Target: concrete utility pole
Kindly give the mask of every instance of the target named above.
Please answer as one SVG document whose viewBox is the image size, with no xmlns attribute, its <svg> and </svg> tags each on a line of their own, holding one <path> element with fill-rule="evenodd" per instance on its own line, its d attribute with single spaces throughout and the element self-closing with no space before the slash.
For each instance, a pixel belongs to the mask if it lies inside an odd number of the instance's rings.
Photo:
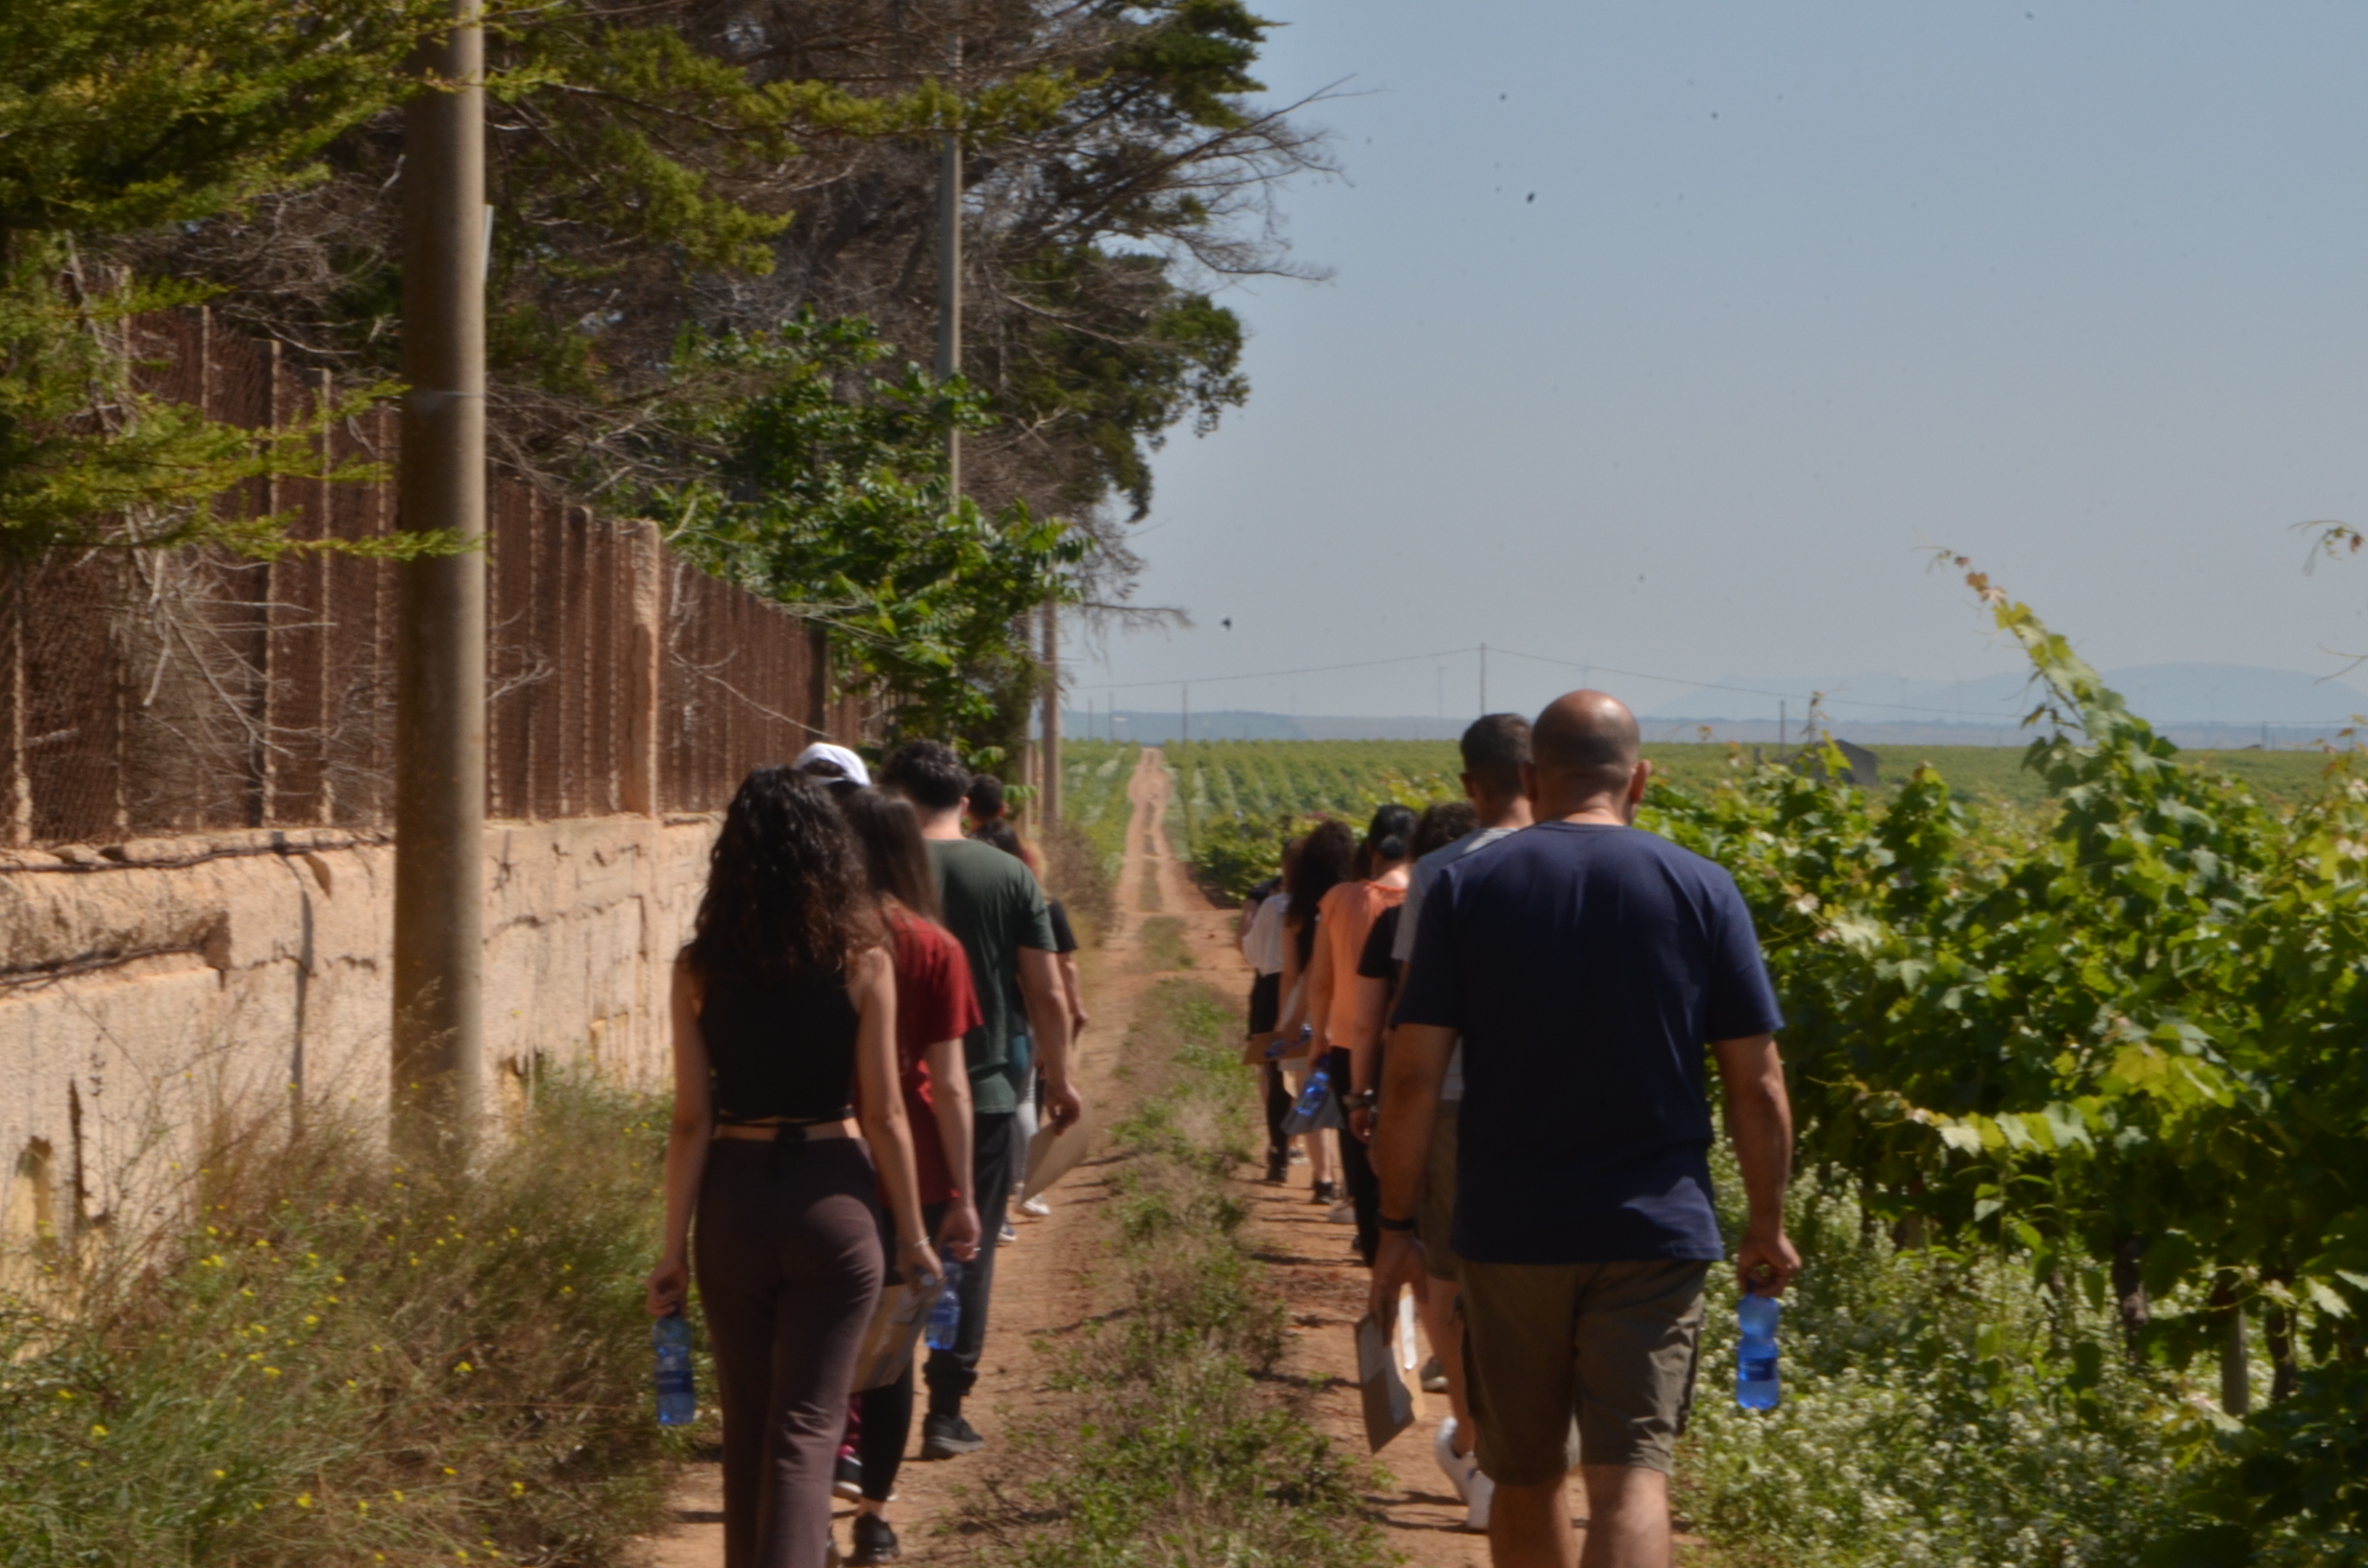
<svg viewBox="0 0 2368 1568">
<path fill-rule="evenodd" d="M 1484 641 L 1479 647 L 1478 683 L 1479 708 L 1480 715 L 1484 717 L 1489 713 L 1487 691 L 1487 664 L 1488 647 Z"/>
<path fill-rule="evenodd" d="M 400 566 L 397 647 L 396 836 L 392 1065 L 396 1147 L 411 1157 L 466 1161 L 483 1113 L 481 1006 L 483 923 L 485 555 L 481 548 Z M 452 29 L 421 48 L 413 62 L 423 76 L 458 86 L 421 92 L 406 108 L 402 202 L 403 288 L 400 524 L 407 530 L 446 530 L 479 541 L 485 533 L 483 51 L 479 0 L 451 0 Z"/>
<path fill-rule="evenodd" d="M 1042 606 L 1042 660 L 1044 667 L 1042 731 L 1043 776 L 1042 821 L 1048 828 L 1060 819 L 1062 724 L 1058 613 L 1057 601 L 1048 599 Z"/>
</svg>

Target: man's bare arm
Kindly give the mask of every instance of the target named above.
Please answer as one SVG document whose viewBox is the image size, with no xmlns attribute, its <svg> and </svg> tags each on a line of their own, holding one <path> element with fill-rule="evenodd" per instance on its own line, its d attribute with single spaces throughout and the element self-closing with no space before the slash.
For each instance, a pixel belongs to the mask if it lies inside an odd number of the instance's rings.
<svg viewBox="0 0 2368 1568">
<path fill-rule="evenodd" d="M 1735 1144 L 1747 1202 L 1746 1231 L 1736 1259 L 1741 1286 L 1770 1295 L 1780 1294 L 1801 1268 L 1800 1258 L 1784 1231 L 1784 1202 L 1791 1165 L 1792 1123 L 1781 1057 L 1772 1034 L 1714 1041 L 1711 1047 L 1719 1065 L 1729 1133 Z"/>
<path fill-rule="evenodd" d="M 1452 1027 L 1406 1023 L 1393 1030 L 1384 1061 L 1381 1115 L 1369 1155 L 1378 1180 L 1380 1215 L 1393 1219 L 1410 1219 L 1416 1213 L 1446 1071 L 1458 1036 Z M 1370 1310 L 1386 1320 L 1400 1286 L 1412 1286 L 1419 1295 L 1424 1288 L 1427 1272 L 1418 1243 L 1409 1232 L 1384 1231 L 1373 1269 Z"/>
</svg>

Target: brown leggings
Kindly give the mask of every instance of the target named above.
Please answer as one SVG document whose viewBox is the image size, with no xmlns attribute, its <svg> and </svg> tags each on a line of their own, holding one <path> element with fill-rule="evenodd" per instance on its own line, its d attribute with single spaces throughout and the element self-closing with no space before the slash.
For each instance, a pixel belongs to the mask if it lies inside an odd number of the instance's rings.
<svg viewBox="0 0 2368 1568">
<path fill-rule="evenodd" d="M 839 1138 L 777 1148 L 771 1141 L 722 1139 L 711 1144 L 699 1197 L 694 1251 L 698 1281 L 714 1356 L 723 1424 L 726 1568 L 822 1568 L 830 1538 L 833 1469 L 863 1335 L 878 1295 L 883 1274 L 874 1165 L 862 1142 Z"/>
</svg>

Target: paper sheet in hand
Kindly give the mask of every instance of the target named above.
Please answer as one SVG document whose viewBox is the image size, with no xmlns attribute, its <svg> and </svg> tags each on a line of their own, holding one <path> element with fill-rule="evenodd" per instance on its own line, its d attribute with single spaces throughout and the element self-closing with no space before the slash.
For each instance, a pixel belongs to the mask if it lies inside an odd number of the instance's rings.
<svg viewBox="0 0 2368 1568">
<path fill-rule="evenodd" d="M 1029 1142 L 1020 1200 L 1024 1202 L 1047 1190 L 1083 1160 L 1089 1145 L 1089 1130 L 1082 1116 L 1064 1130 L 1056 1132 L 1048 1122 L 1041 1126 Z"/>
<path fill-rule="evenodd" d="M 932 1279 L 884 1286 L 859 1352 L 852 1390 L 860 1392 L 896 1384 L 908 1365 L 930 1309 L 942 1286 L 942 1280 Z"/>
<path fill-rule="evenodd" d="M 1358 1320 L 1355 1331 L 1363 1415 L 1369 1452 L 1377 1453 L 1415 1421 L 1412 1395 L 1398 1369 L 1390 1332 L 1369 1315 Z"/>
</svg>

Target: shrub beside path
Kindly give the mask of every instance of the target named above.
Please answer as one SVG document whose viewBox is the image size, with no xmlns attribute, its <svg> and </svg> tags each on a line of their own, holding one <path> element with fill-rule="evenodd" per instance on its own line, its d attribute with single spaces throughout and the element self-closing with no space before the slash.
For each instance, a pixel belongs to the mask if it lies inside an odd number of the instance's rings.
<svg viewBox="0 0 2368 1568">
<path fill-rule="evenodd" d="M 950 1531 L 966 1490 L 976 1491 L 992 1478 L 1007 1487 L 1025 1484 L 1028 1475 L 1011 1466 L 1004 1439 L 1019 1425 L 1059 1426 L 1065 1395 L 1050 1386 L 1054 1356 L 1068 1335 L 1103 1310 L 1096 1288 L 1102 1209 L 1112 1194 L 1090 1162 L 1050 1193 L 1051 1215 L 1019 1222 L 1019 1238 L 999 1262 L 995 1316 L 979 1385 L 965 1409 L 990 1443 L 981 1456 L 947 1462 L 907 1461 L 890 1515 L 900 1535 L 905 1562 L 952 1564 L 973 1560 L 971 1542 Z M 1127 790 L 1132 808 L 1113 929 L 1081 958 L 1092 1024 L 1080 1043 L 1077 1070 L 1097 1126 L 1122 1116 L 1131 1089 L 1116 1073 L 1122 1044 L 1152 987 L 1181 969 L 1246 997 L 1249 975 L 1234 940 L 1235 913 L 1211 903 L 1169 852 L 1163 822 L 1169 790 L 1157 750 L 1147 749 Z M 1246 1166 L 1236 1185 L 1268 1282 L 1290 1304 L 1291 1338 L 1276 1375 L 1288 1380 L 1317 1427 L 1353 1456 L 1364 1452 L 1350 1328 L 1362 1309 L 1364 1275 L 1349 1257 L 1349 1227 L 1330 1225 L 1307 1195 L 1302 1165 L 1294 1188 L 1265 1188 Z M 1475 1568 L 1488 1562 L 1484 1541 L 1454 1530 L 1464 1514 L 1430 1459 L 1427 1420 L 1405 1433 L 1379 1458 L 1395 1482 L 1380 1478 L 1366 1497 L 1390 1549 L 1419 1568 Z M 637 1560 L 647 1568 L 710 1568 L 722 1560 L 720 1477 L 712 1457 L 680 1467 L 670 1491 L 676 1523 L 639 1544 Z M 842 1507 L 837 1533 L 844 1549 L 851 1507 Z"/>
</svg>

